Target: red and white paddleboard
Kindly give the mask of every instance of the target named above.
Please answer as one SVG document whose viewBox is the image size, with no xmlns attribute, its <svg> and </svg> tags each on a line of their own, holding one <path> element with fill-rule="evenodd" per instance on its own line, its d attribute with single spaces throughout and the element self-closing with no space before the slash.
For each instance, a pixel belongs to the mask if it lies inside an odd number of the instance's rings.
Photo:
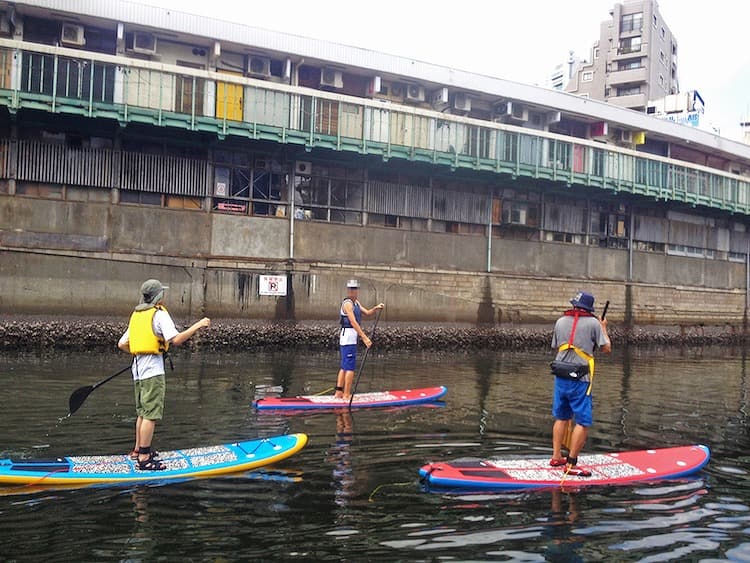
<svg viewBox="0 0 750 563">
<path fill-rule="evenodd" d="M 353 408 L 369 408 L 413 405 L 437 401 L 447 393 L 447 388 L 442 386 L 428 388 L 362 393 L 355 394 L 351 406 Z M 259 410 L 298 410 L 321 409 L 340 409 L 349 407 L 349 400 L 335 398 L 331 395 L 313 395 L 309 396 L 263 398 L 254 402 L 254 406 Z"/>
<path fill-rule="evenodd" d="M 548 458 L 488 459 L 462 459 L 451 462 L 430 463 L 420 468 L 420 475 L 425 483 L 434 487 L 483 490 L 492 489 L 511 489 L 566 486 L 571 487 L 598 485 L 622 485 L 642 481 L 680 478 L 697 472 L 707 464 L 710 458 L 709 448 L 702 445 L 687 446 L 616 453 L 585 455 L 579 456 L 578 466 L 590 470 L 592 475 L 588 477 L 565 474 L 565 467 L 550 467 Z"/>
</svg>

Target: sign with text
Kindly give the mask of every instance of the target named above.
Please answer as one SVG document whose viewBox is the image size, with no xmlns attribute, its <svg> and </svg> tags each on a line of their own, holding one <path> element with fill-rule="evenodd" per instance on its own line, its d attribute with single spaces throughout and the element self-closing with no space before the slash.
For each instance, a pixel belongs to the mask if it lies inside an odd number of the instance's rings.
<svg viewBox="0 0 750 563">
<path fill-rule="evenodd" d="M 264 296 L 287 296 L 287 277 L 284 275 L 260 275 L 259 282 L 259 295 Z"/>
</svg>

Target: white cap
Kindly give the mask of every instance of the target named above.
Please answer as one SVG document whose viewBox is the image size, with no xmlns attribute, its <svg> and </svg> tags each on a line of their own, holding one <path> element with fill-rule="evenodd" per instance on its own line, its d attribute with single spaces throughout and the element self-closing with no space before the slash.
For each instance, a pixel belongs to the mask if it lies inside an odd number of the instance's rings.
<svg viewBox="0 0 750 563">
<path fill-rule="evenodd" d="M 359 286 L 359 282 L 355 279 L 349 279 L 347 283 L 346 287 L 350 289 L 357 289 L 361 286 Z"/>
</svg>

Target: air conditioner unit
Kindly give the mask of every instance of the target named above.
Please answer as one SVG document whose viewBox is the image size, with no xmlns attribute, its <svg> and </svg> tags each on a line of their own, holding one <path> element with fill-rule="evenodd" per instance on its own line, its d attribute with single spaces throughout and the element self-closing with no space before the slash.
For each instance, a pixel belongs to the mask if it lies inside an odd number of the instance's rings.
<svg viewBox="0 0 750 563">
<path fill-rule="evenodd" d="M 390 97 L 393 98 L 402 99 L 405 97 L 407 88 L 405 84 L 401 83 L 391 83 Z"/>
<path fill-rule="evenodd" d="M 468 112 L 471 111 L 471 98 L 467 94 L 461 93 L 455 93 L 453 101 L 453 109 L 464 112 Z"/>
<path fill-rule="evenodd" d="M 628 130 L 620 130 L 620 134 L 619 138 L 621 142 L 626 143 L 632 143 L 633 141 L 633 135 L 632 131 Z"/>
<path fill-rule="evenodd" d="M 85 45 L 84 26 L 79 25 L 63 23 L 62 25 L 61 42 L 64 45 L 68 45 L 81 46 Z"/>
<path fill-rule="evenodd" d="M 410 101 L 421 102 L 425 101 L 425 92 L 424 88 L 418 85 L 413 84 L 409 84 L 406 88 L 406 99 Z"/>
<path fill-rule="evenodd" d="M 268 57 L 249 56 L 247 62 L 247 73 L 252 76 L 262 78 L 269 78 L 271 75 L 271 61 Z"/>
<path fill-rule="evenodd" d="M 140 32 L 135 32 L 133 36 L 133 46 L 132 51 L 136 53 L 151 55 L 156 53 L 157 40 L 155 34 Z"/>
<path fill-rule="evenodd" d="M 546 121 L 547 125 L 555 124 L 560 122 L 562 117 L 562 115 L 560 111 L 553 111 L 548 113 L 547 112 Z"/>
<path fill-rule="evenodd" d="M 6 13 L 0 13 L 0 35 L 5 36 L 9 36 L 12 34 L 11 27 L 11 23 L 9 15 Z"/>
<path fill-rule="evenodd" d="M 321 68 L 320 82 L 320 86 L 322 86 L 339 89 L 343 87 L 343 75 L 341 71 L 329 68 Z"/>
<path fill-rule="evenodd" d="M 296 161 L 295 166 L 295 175 L 302 176 L 310 176 L 312 171 L 312 163 L 308 161 Z"/>
<path fill-rule="evenodd" d="M 505 121 L 505 118 L 511 114 L 513 105 L 512 102 L 504 101 L 496 104 L 493 109 L 493 121 L 498 122 Z"/>
<path fill-rule="evenodd" d="M 520 104 L 513 104 L 511 108 L 510 115 L 514 120 L 519 121 L 528 121 L 529 117 L 529 111 Z"/>
<path fill-rule="evenodd" d="M 449 97 L 448 88 L 444 87 L 433 92 L 430 97 L 430 101 L 433 106 L 442 106 L 448 103 Z"/>
</svg>

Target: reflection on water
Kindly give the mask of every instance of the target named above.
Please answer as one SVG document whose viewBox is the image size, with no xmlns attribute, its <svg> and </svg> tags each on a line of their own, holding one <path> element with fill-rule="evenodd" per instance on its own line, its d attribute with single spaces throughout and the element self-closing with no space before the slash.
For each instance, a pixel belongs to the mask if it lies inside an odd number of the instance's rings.
<svg viewBox="0 0 750 563">
<path fill-rule="evenodd" d="M 549 351 L 455 354 L 416 353 L 372 355 L 359 386 L 361 391 L 446 384 L 449 388 L 443 408 L 423 407 L 370 411 L 293 414 L 256 413 L 249 406 L 259 393 L 310 394 L 328 388 L 337 362 L 335 355 L 314 353 L 185 355 L 176 357 L 177 371 L 169 375 L 165 419 L 158 427 L 155 443 L 158 448 L 189 447 L 292 432 L 307 432 L 311 441 L 302 452 L 270 469 L 242 475 L 173 484 L 50 490 L 30 487 L 0 490 L 0 560 L 205 560 L 209 559 L 388 560 L 448 558 L 508 561 L 625 561 L 748 560 L 750 556 L 750 473 L 747 358 L 744 350 L 688 348 L 621 351 L 601 360 L 595 384 L 595 422 L 586 451 L 606 451 L 696 443 L 709 444 L 715 457 L 696 479 L 584 490 L 456 494 L 424 492 L 417 480 L 417 469 L 426 462 L 468 456 L 510 456 L 549 451 L 551 383 L 548 373 Z M 27 458 L 128 451 L 133 420 L 131 383 L 122 377 L 97 390 L 75 416 L 64 420 L 69 392 L 113 372 L 122 360 L 119 356 L 25 354 L 2 357 L 5 404 L 0 413 L 0 457 Z"/>
</svg>

